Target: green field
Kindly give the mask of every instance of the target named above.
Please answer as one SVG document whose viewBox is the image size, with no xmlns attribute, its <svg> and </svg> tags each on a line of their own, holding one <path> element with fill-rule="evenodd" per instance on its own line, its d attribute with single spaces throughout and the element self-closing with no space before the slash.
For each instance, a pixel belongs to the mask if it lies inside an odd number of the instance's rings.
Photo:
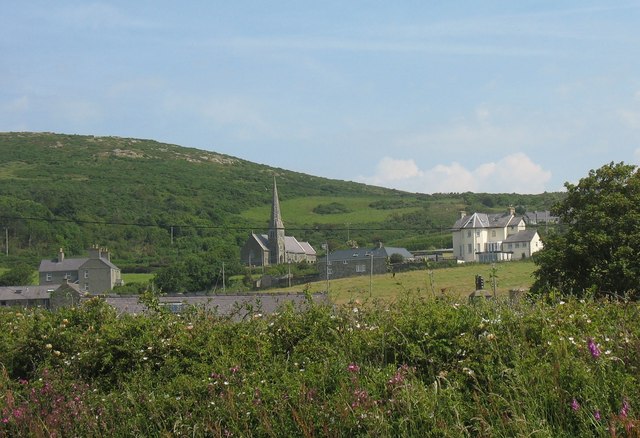
<svg viewBox="0 0 640 438">
<path fill-rule="evenodd" d="M 332 280 L 329 283 L 330 296 L 333 301 L 340 304 L 355 300 L 362 301 L 369 298 L 389 299 L 393 300 L 407 292 L 416 292 L 429 296 L 442 294 L 453 297 L 467 296 L 474 290 L 475 280 L 475 275 L 482 275 L 485 279 L 485 289 L 490 290 L 491 286 L 490 278 L 491 270 L 491 265 L 485 264 L 468 264 L 451 268 L 435 269 L 432 276 L 434 286 L 432 290 L 429 276 L 426 270 L 397 273 L 394 278 L 391 274 L 376 275 L 372 277 L 364 276 Z M 535 269 L 535 264 L 531 261 L 517 261 L 497 264 L 497 286 L 496 291 L 498 296 L 507 296 L 510 289 L 528 289 L 533 282 L 532 274 Z M 326 281 L 321 281 L 302 286 L 297 286 L 284 290 L 293 291 L 299 291 L 302 287 L 311 292 L 320 292 L 326 290 Z"/>
<path fill-rule="evenodd" d="M 281 209 L 285 223 L 310 224 L 345 224 L 359 224 L 386 221 L 392 214 L 404 214 L 418 211 L 422 208 L 418 206 L 390 209 L 378 209 L 370 207 L 373 202 L 387 200 L 390 196 L 311 196 L 285 200 L 281 200 Z M 241 213 L 242 217 L 253 223 L 268 222 L 270 215 L 271 205 L 264 205 L 259 207 L 251 208 Z M 319 214 L 312 211 L 320 205 L 329 204 L 336 202 L 342 204 L 351 211 L 343 213 L 329 214 Z M 417 201 L 413 197 L 411 201 Z"/>
<path fill-rule="evenodd" d="M 150 282 L 153 278 L 155 274 L 151 273 L 122 273 L 121 276 L 125 284 L 134 283 L 145 283 Z"/>
</svg>

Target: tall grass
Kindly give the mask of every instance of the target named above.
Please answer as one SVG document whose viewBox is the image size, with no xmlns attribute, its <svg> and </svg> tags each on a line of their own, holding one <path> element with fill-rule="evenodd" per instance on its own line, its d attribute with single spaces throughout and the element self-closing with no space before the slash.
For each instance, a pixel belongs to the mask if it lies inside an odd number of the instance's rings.
<svg viewBox="0 0 640 438">
<path fill-rule="evenodd" d="M 116 317 L 114 311 L 96 298 L 80 308 L 51 313 L 39 310 L 18 311 L 9 309 L 0 310 L 0 346 L 2 369 L 0 380 L 0 436 L 288 436 L 611 436 L 638 435 L 640 398 L 640 329 L 637 304 L 599 301 L 543 301 L 511 305 L 504 302 L 462 303 L 407 293 L 394 302 L 368 302 L 335 307 L 308 304 L 305 311 L 283 308 L 279 314 L 235 322 L 196 310 L 182 315 L 162 314 Z"/>
</svg>

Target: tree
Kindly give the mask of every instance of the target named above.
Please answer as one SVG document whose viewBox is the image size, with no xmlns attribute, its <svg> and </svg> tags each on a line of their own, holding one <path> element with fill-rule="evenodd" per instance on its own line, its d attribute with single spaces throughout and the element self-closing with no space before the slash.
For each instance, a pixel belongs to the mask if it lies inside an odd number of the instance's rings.
<svg viewBox="0 0 640 438">
<path fill-rule="evenodd" d="M 536 255 L 537 268 L 533 290 L 540 292 L 556 288 L 562 293 L 582 296 L 591 291 L 597 296 L 612 293 L 636 297 L 640 288 L 640 196 L 640 172 L 636 166 L 613 162 L 595 170 L 591 170 L 587 177 L 581 179 L 577 185 L 565 183 L 568 195 L 552 209 L 560 217 L 564 230 L 560 233 L 551 234 L 545 241 L 545 248 Z"/>
<path fill-rule="evenodd" d="M 34 274 L 33 268 L 26 264 L 20 264 L 6 272 L 0 276 L 0 286 L 25 286 L 31 284 L 31 280 Z"/>
</svg>

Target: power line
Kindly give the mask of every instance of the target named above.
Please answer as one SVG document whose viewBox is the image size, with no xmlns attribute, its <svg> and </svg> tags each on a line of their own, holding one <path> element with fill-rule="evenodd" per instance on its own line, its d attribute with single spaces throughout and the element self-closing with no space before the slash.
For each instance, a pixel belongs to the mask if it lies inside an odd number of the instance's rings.
<svg viewBox="0 0 640 438">
<path fill-rule="evenodd" d="M 19 216 L 0 216 L 0 219 L 13 220 L 50 222 L 71 223 L 82 225 L 100 225 L 123 226 L 154 227 L 164 229 L 180 228 L 203 229 L 211 229 L 237 231 L 248 231 L 268 227 L 268 225 L 235 226 L 225 225 L 218 225 L 170 224 L 162 225 L 149 223 L 131 222 L 99 221 L 58 218 L 31 217 Z M 443 232 L 442 227 L 389 227 L 355 228 L 351 226 L 346 227 L 333 227 L 332 224 L 324 224 L 324 226 L 308 227 L 287 227 L 287 230 L 294 231 L 346 231 L 350 232 L 355 231 L 434 231 Z"/>
</svg>

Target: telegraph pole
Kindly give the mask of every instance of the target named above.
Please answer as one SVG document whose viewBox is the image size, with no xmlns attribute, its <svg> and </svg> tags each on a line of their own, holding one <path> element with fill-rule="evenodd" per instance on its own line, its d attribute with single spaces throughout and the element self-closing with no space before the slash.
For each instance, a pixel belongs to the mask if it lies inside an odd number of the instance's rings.
<svg viewBox="0 0 640 438">
<path fill-rule="evenodd" d="M 7 258 L 9 255 L 9 249 L 8 232 L 8 228 L 5 227 L 5 251 Z"/>
</svg>

